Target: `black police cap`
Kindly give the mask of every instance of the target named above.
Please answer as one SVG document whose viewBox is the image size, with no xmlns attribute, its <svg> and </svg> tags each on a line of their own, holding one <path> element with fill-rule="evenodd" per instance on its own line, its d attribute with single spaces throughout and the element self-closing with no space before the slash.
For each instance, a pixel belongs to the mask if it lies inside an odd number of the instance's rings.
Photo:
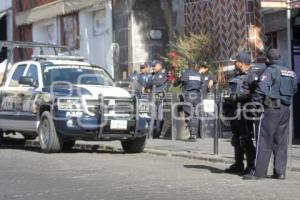
<svg viewBox="0 0 300 200">
<path fill-rule="evenodd" d="M 162 61 L 158 60 L 153 60 L 151 64 L 152 67 L 154 67 L 158 64 L 162 64 L 161 65 L 163 64 Z"/>
<path fill-rule="evenodd" d="M 277 49 L 271 48 L 273 49 L 270 49 L 267 53 L 267 58 L 270 60 L 279 60 L 281 57 L 280 51 Z"/>
<path fill-rule="evenodd" d="M 249 54 L 245 52 L 240 52 L 240 53 L 229 60 L 233 61 L 237 61 L 242 62 L 246 64 L 251 64 L 251 58 Z"/>
</svg>

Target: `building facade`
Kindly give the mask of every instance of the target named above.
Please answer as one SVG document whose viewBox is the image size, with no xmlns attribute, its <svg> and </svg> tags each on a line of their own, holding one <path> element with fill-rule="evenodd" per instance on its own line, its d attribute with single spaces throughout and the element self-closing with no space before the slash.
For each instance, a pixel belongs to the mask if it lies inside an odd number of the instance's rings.
<svg viewBox="0 0 300 200">
<path fill-rule="evenodd" d="M 30 41 L 65 45 L 71 48 L 74 53 L 85 57 L 92 63 L 106 68 L 109 73 L 113 75 L 112 50 L 112 8 L 110 0 L 86 0 L 84 1 L 76 0 L 13 0 L 14 22 L 14 39 L 21 41 Z M 38 50 L 33 52 L 30 50 L 18 50 L 15 54 L 15 59 L 21 59 L 28 58 L 32 53 L 39 54 Z"/>
<path fill-rule="evenodd" d="M 202 32 L 210 34 L 213 38 L 214 44 L 216 51 L 213 60 L 218 61 L 228 60 L 232 56 L 240 51 L 245 51 L 251 54 L 252 58 L 255 62 L 260 62 L 263 57 L 264 45 L 264 37 L 262 27 L 262 16 L 260 10 L 260 0 L 214 0 L 210 1 L 194 0 L 185 0 L 185 32 Z"/>
<path fill-rule="evenodd" d="M 8 1 L 2 1 L 0 5 L 0 40 L 12 40 L 13 38 L 12 32 L 13 34 L 12 27 L 13 23 L 12 2 L 11 0 L 6 0 Z M 7 59 L 7 54 L 6 49 L 2 49 L 2 50 L 0 53 L 0 63 Z"/>
</svg>

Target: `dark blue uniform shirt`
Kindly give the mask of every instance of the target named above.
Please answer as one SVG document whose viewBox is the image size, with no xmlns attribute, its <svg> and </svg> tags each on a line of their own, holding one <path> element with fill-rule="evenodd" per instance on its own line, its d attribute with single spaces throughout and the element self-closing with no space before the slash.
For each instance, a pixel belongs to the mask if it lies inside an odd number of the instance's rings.
<svg viewBox="0 0 300 200">
<path fill-rule="evenodd" d="M 251 101 L 252 95 L 253 95 L 259 79 L 257 74 L 250 68 L 249 69 L 243 72 L 238 73 L 236 76 L 229 81 L 229 91 L 230 95 L 234 95 L 235 96 L 237 101 L 240 102 L 247 102 Z"/>
<path fill-rule="evenodd" d="M 261 76 L 256 91 L 255 99 L 253 100 L 263 103 L 266 98 L 277 100 L 279 99 L 282 103 L 286 105 L 290 105 L 293 95 L 296 93 L 297 89 L 297 80 L 295 72 L 283 66 L 281 61 L 279 60 L 272 60 L 270 62 L 265 70 Z"/>
<path fill-rule="evenodd" d="M 152 88 L 152 92 L 157 93 L 155 94 L 160 93 L 167 92 L 168 88 L 168 80 L 166 74 L 161 70 L 157 72 L 152 74 L 152 76 L 149 80 L 148 85 L 147 83 L 147 88 Z"/>
<path fill-rule="evenodd" d="M 201 90 L 203 83 L 203 79 L 202 75 L 198 72 L 192 69 L 188 69 L 184 71 L 183 70 L 182 76 L 179 78 L 175 80 L 174 85 L 175 87 L 181 85 L 182 85 L 182 93 L 185 94 L 189 93 L 190 92 L 201 92 Z"/>
<path fill-rule="evenodd" d="M 148 73 L 144 74 L 140 73 L 138 77 L 138 82 L 141 86 L 146 87 L 147 87 L 148 84 L 151 79 L 151 74 Z"/>
</svg>

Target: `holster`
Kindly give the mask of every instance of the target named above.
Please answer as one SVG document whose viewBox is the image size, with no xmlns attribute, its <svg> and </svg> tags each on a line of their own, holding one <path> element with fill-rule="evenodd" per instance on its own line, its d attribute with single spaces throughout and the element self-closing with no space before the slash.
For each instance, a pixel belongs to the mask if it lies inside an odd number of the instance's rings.
<svg viewBox="0 0 300 200">
<path fill-rule="evenodd" d="M 275 109 L 280 108 L 281 104 L 281 100 L 279 99 L 274 99 L 266 98 L 264 102 L 263 103 L 265 107 Z"/>
</svg>

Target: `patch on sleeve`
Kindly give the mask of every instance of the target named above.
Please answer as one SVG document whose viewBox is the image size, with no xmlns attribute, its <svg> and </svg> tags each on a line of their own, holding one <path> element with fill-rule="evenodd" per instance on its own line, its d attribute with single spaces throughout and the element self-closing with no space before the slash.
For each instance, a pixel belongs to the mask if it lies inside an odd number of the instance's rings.
<svg viewBox="0 0 300 200">
<path fill-rule="evenodd" d="M 295 73 L 293 71 L 287 70 L 281 70 L 281 76 L 283 76 L 295 78 Z"/>
<path fill-rule="evenodd" d="M 261 81 L 265 81 L 268 77 L 267 75 L 262 75 L 260 78 Z"/>
</svg>

